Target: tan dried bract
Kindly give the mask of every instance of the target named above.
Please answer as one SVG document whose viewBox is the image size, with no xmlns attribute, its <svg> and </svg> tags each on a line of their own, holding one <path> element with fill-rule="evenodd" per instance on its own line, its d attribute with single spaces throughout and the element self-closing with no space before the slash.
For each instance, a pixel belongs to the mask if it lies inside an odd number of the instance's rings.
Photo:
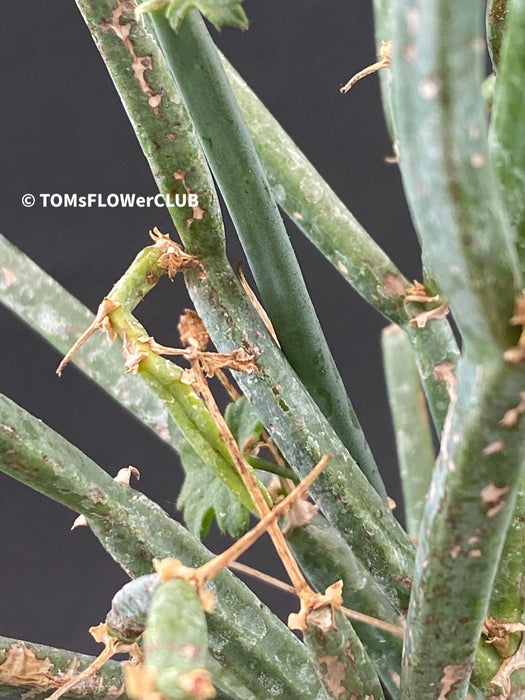
<svg viewBox="0 0 525 700">
<path fill-rule="evenodd" d="M 134 476 L 138 480 L 140 480 L 140 473 L 139 469 L 131 465 L 120 469 L 114 479 L 115 482 L 129 486 L 130 485 L 131 477 Z"/>
<path fill-rule="evenodd" d="M 139 341 L 129 338 L 124 332 L 123 337 L 123 344 L 122 348 L 125 360 L 124 368 L 126 373 L 136 374 L 140 368 L 140 363 L 148 357 L 148 352 Z"/>
<path fill-rule="evenodd" d="M 326 589 L 324 594 L 314 593 L 309 596 L 301 596 L 301 608 L 299 612 L 290 614 L 288 618 L 288 626 L 290 629 L 305 630 L 307 626 L 309 617 L 312 612 L 320 609 L 326 606 L 337 609 L 341 609 L 343 602 L 342 592 L 344 583 L 340 580 L 331 585 Z"/>
<path fill-rule="evenodd" d="M 0 685 L 20 687 L 28 686 L 47 689 L 59 686 L 59 680 L 50 673 L 53 665 L 49 658 L 40 659 L 36 656 L 35 652 L 28 648 L 21 642 L 11 644 L 3 661 L 0 665 Z"/>
<path fill-rule="evenodd" d="M 200 267 L 200 262 L 198 257 L 189 254 L 184 251 L 182 247 L 170 238 L 169 234 L 164 234 L 156 227 L 150 231 L 150 235 L 156 246 L 162 251 L 162 255 L 158 258 L 158 266 L 165 270 L 172 281 L 177 272 L 189 269 L 195 269 Z"/>
<path fill-rule="evenodd" d="M 440 296 L 438 295 L 429 296 L 424 285 L 416 280 L 414 280 L 413 284 L 406 289 L 405 298 L 405 302 L 424 303 L 432 303 L 440 301 Z"/>
<path fill-rule="evenodd" d="M 208 377 L 212 377 L 219 369 L 228 369 L 249 374 L 257 369 L 255 353 L 246 351 L 244 348 L 239 348 L 229 353 L 215 353 L 207 352 L 198 354 L 203 369 Z"/>
<path fill-rule="evenodd" d="M 180 560 L 169 557 L 161 560 L 153 560 L 153 566 L 162 581 L 166 581 L 172 579 L 182 579 L 186 581 L 195 588 L 202 608 L 205 612 L 210 613 L 214 611 L 216 602 L 214 596 L 210 591 L 206 589 L 204 580 L 197 569 L 185 566 Z"/>
<path fill-rule="evenodd" d="M 449 305 L 447 301 L 446 303 L 428 311 L 423 312 L 412 318 L 411 318 L 409 322 L 412 327 L 416 327 L 420 329 L 424 328 L 429 321 L 434 320 L 442 320 L 449 314 Z"/>
<path fill-rule="evenodd" d="M 511 691 L 511 675 L 516 671 L 525 668 L 525 635 L 518 649 L 515 654 L 505 660 L 500 667 L 498 671 L 491 681 L 492 686 L 499 688 L 503 692 L 497 697 L 509 698 Z"/>
<path fill-rule="evenodd" d="M 510 623 L 500 621 L 494 618 L 488 618 L 485 622 L 483 628 L 483 634 L 487 636 L 487 643 L 492 644 L 503 658 L 507 658 L 510 656 L 511 640 L 510 635 L 519 632 L 525 632 L 525 624 L 514 622 Z"/>
<path fill-rule="evenodd" d="M 211 340 L 204 323 L 199 315 L 195 310 L 189 309 L 185 309 L 183 314 L 179 317 L 178 330 L 182 345 L 185 347 L 194 347 L 201 351 L 205 351 Z"/>
<path fill-rule="evenodd" d="M 286 537 L 290 535 L 295 529 L 305 527 L 310 524 L 320 508 L 316 505 L 307 500 L 302 499 L 291 505 L 289 510 L 285 515 L 281 526 L 281 530 Z"/>
<path fill-rule="evenodd" d="M 391 57 L 392 41 L 382 41 L 379 50 L 380 60 L 368 66 L 354 75 L 340 90 L 342 94 L 346 93 L 359 81 L 365 77 L 374 73 L 384 68 L 390 67 L 391 63 Z"/>
<path fill-rule="evenodd" d="M 508 410 L 504 415 L 499 424 L 509 428 L 515 427 L 518 423 L 520 418 L 525 412 L 525 392 L 520 392 L 520 401 L 516 407 Z"/>
<path fill-rule="evenodd" d="M 121 306 L 120 303 L 116 302 L 106 296 L 100 304 L 93 322 L 74 344 L 62 360 L 56 371 L 57 376 L 61 376 L 63 370 L 73 356 L 95 331 L 100 330 L 110 331 L 110 337 L 113 341 L 115 335 L 110 322 L 109 315 Z"/>
<path fill-rule="evenodd" d="M 188 697 L 197 700 L 207 700 L 216 696 L 216 692 L 212 683 L 209 672 L 203 669 L 195 669 L 179 676 L 177 680 L 178 685 L 187 693 Z"/>
</svg>

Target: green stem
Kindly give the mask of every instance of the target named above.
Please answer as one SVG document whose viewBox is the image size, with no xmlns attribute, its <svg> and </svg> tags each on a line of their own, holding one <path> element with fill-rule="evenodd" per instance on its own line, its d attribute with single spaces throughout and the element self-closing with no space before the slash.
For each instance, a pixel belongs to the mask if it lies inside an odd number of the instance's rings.
<svg viewBox="0 0 525 700">
<path fill-rule="evenodd" d="M 386 492 L 364 434 L 349 400 L 306 289 L 302 274 L 252 141 L 221 65 L 219 57 L 202 19 L 196 12 L 189 13 L 176 35 L 161 10 L 151 13 L 151 20 L 167 62 L 180 90 L 245 251 L 265 308 L 268 313 L 287 359 L 363 472 L 385 501 Z"/>
<path fill-rule="evenodd" d="M 407 529 L 410 535 L 417 538 L 427 493 L 430 485 L 435 458 L 426 405 L 410 343 L 404 331 L 399 326 L 389 326 L 383 330 L 382 337 L 383 360 L 388 394 L 396 441 L 396 445 L 403 491 Z"/>
<path fill-rule="evenodd" d="M 44 700 L 61 684 L 86 668 L 94 661 L 94 657 L 71 651 L 0 636 L 0 695 L 15 698 L 31 697 L 37 700 Z M 91 700 L 106 700 L 111 697 L 127 700 L 122 687 L 123 681 L 121 662 L 109 661 L 99 670 L 62 697 L 68 700 L 73 700 L 85 697 Z"/>
<path fill-rule="evenodd" d="M 307 625 L 304 635 L 305 643 L 310 652 L 320 678 L 333 698 L 349 697 L 353 700 L 367 700 L 372 697 L 376 700 L 384 700 L 383 692 L 376 672 L 350 622 L 340 610 L 326 606 L 311 613 L 307 619 Z"/>
<path fill-rule="evenodd" d="M 408 617 L 402 681 L 403 699 L 424 700 L 435 698 L 435 688 L 449 680 L 451 684 L 448 700 L 464 699 L 489 602 L 491 588 L 498 569 L 506 531 L 510 522 L 517 488 L 525 456 L 525 423 L 509 428 L 500 422 L 506 412 L 517 405 L 525 385 L 525 371 L 496 360 L 488 366 L 466 357 L 460 365 L 457 402 L 448 419 L 421 528 L 412 595 Z"/>
<path fill-rule="evenodd" d="M 325 513 L 355 548 L 356 555 L 382 583 L 396 606 L 407 607 L 413 560 L 412 545 L 389 511 L 374 492 L 309 395 L 290 369 L 239 283 L 225 257 L 220 252 L 207 254 L 206 250 L 221 251 L 223 231 L 214 212 L 219 209 L 215 199 L 206 202 L 210 209 L 189 223 L 179 210 L 170 210 L 188 251 L 199 255 L 204 276 L 187 271 L 186 280 L 191 296 L 218 349 L 227 352 L 239 347 L 258 348 L 260 373 L 238 374 L 237 379 L 289 463 L 299 476 L 304 475 L 327 453 L 334 455 L 330 465 L 312 490 Z M 144 28 L 136 24 L 132 15 L 121 15 L 119 26 L 129 26 L 129 38 L 135 54 L 154 58 L 152 72 L 147 74 L 150 82 L 164 87 L 159 111 L 169 108 L 170 120 L 158 117 L 137 81 L 132 76 L 133 57 L 129 48 L 107 25 L 120 6 L 109 0 L 93 0 L 90 4 L 79 1 L 91 30 L 95 34 L 150 161 L 154 174 L 159 175 L 159 187 L 169 179 L 169 172 L 164 170 L 164 146 L 177 150 L 177 172 L 184 171 L 186 185 L 193 192 L 210 192 L 211 181 L 205 177 L 206 171 L 200 167 L 201 159 L 196 141 L 162 57 Z M 177 138 L 168 140 L 166 130 L 177 124 Z M 146 136 L 141 125 L 147 121 L 156 130 Z M 153 136 L 160 147 L 158 153 L 151 153 L 150 140 Z"/>
<path fill-rule="evenodd" d="M 402 620 L 363 566 L 357 561 L 352 552 L 336 531 L 320 516 L 315 516 L 311 523 L 303 527 L 294 528 L 287 536 L 288 541 L 304 572 L 317 589 L 323 591 L 337 580 L 343 580 L 343 597 L 345 606 L 401 629 Z M 399 688 L 401 668 L 402 639 L 391 632 L 353 619 L 352 624 L 379 674 L 384 685 L 395 700 L 399 697 Z"/>
<path fill-rule="evenodd" d="M 517 249 L 522 273 L 525 273 L 525 205 L 523 195 L 523 182 L 525 178 L 525 145 L 523 137 L 523 131 L 525 123 L 525 97 L 522 87 L 525 76 L 525 0 L 511 0 L 502 50 L 493 105 L 493 118 L 491 132 L 491 151 L 495 161 L 500 184 L 501 192 Z M 495 6 L 503 5 L 506 13 L 508 5 L 500 0 Z"/>
<path fill-rule="evenodd" d="M 299 483 L 298 479 L 294 472 L 290 468 L 285 465 L 279 465 L 273 462 L 248 454 L 244 454 L 246 461 L 255 469 L 280 476 L 281 477 Z"/>
<path fill-rule="evenodd" d="M 202 399 L 198 396 L 190 384 L 184 381 L 183 371 L 178 365 L 155 354 L 144 340 L 147 336 L 147 332 L 131 313 L 138 304 L 155 285 L 165 270 L 158 264 L 163 251 L 156 246 L 150 246 L 139 253 L 129 268 L 109 293 L 108 298 L 121 306 L 109 315 L 112 326 L 125 342 L 133 344 L 133 351 L 141 355 L 138 371 L 148 385 L 165 404 L 184 437 L 199 456 L 232 492 L 244 506 L 255 512 L 255 507 L 237 470 L 219 429 Z"/>
<path fill-rule="evenodd" d="M 485 111 L 480 92 L 484 70 L 483 39 L 483 0 L 471 0 L 461 4 L 461 10 L 452 12 L 447 0 L 393 0 L 393 105 L 401 156 L 401 170 L 409 203 L 423 246 L 424 253 L 440 288 L 450 301 L 456 323 L 470 352 L 483 354 L 501 350 L 515 343 L 516 333 L 509 328 L 509 322 L 520 283 L 517 262 L 506 221 L 502 215 L 495 177 L 488 154 Z"/>
<path fill-rule="evenodd" d="M 186 566 L 198 567 L 213 556 L 197 539 L 141 493 L 114 481 L 86 456 L 49 428 L 4 397 L 0 397 L 0 470 L 87 517 L 91 528 L 109 554 L 134 578 L 153 572 L 152 560 L 173 557 L 180 559 Z M 239 581 L 225 570 L 215 578 L 211 588 L 217 599 L 216 611 L 208 617 L 210 652 L 244 685 L 251 689 L 258 700 L 285 700 L 326 699 L 303 646 L 285 626 Z"/>
<path fill-rule="evenodd" d="M 458 348 L 449 324 L 446 320 L 434 320 L 423 329 L 413 328 L 409 321 L 421 311 L 421 305 L 405 304 L 404 299 L 409 283 L 379 246 L 371 238 L 263 104 L 228 62 L 223 58 L 224 67 L 278 203 L 308 238 L 334 266 L 349 284 L 371 305 L 392 322 L 403 326 L 408 333 L 413 346 L 425 391 L 438 433 L 442 431 L 448 407 L 448 398 L 445 383 L 434 374 L 435 366 L 445 363 L 456 364 L 459 357 Z"/>
</svg>

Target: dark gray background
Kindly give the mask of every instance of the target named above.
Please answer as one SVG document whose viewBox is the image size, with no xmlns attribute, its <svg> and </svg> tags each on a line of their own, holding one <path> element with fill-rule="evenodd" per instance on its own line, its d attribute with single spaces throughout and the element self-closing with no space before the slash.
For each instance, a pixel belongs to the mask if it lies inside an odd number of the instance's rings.
<svg viewBox="0 0 525 700">
<path fill-rule="evenodd" d="M 154 182 L 111 82 L 73 0 L 50 0 L 36 3 L 16 3 L 2 16 L 0 50 L 3 98 L 0 113 L 0 160 L 3 172 L 0 215 L 0 231 L 93 310 L 136 253 L 147 241 L 147 230 L 154 225 L 173 231 L 166 213 L 156 209 L 24 209 L 19 200 L 25 192 L 129 192 L 154 194 Z M 419 276 L 417 245 L 408 219 L 396 166 L 383 163 L 391 148 L 381 114 L 377 76 L 364 81 L 345 97 L 337 90 L 352 73 L 374 60 L 375 53 L 370 2 L 337 0 L 246 0 L 245 6 L 252 23 L 248 33 L 229 29 L 212 33 L 223 50 L 373 236 L 410 277 Z M 0 474 L 0 634 L 94 652 L 87 628 L 103 619 L 113 593 L 127 579 L 87 529 L 68 531 L 75 514 Z M 54 373 L 59 358 L 54 351 L 1 307 L 0 390 L 68 438 L 111 473 L 131 463 L 143 472 L 139 487 L 174 515 L 181 473 L 169 450 L 71 367 L 59 381 Z M 337 362 L 392 495 L 400 502 L 392 435 L 380 359 L 379 334 L 386 322 L 370 309 L 290 223 L 289 230 L 309 288 Z M 176 343 L 175 325 L 179 309 L 186 303 L 182 283 L 157 295 L 171 295 L 172 306 L 167 313 L 148 298 L 141 316 L 161 342 Z M 283 616 L 296 605 L 287 596 L 256 585 L 257 592 Z M 265 543 L 244 559 L 271 571 L 272 549 Z M 243 258 L 230 230 L 229 252 L 233 262 Z M 215 534 L 209 545 L 217 550 L 224 548 L 227 542 Z"/>
</svg>

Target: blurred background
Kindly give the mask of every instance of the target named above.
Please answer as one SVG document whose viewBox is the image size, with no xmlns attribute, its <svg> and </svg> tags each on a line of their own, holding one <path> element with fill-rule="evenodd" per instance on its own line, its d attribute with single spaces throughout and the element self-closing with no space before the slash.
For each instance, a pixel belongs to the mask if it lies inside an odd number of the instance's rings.
<svg viewBox="0 0 525 700">
<path fill-rule="evenodd" d="M 156 194 L 154 181 L 109 77 L 73 0 L 11 4 L 0 25 L 3 105 L 0 114 L 0 161 L 4 175 L 0 201 L 0 232 L 93 310 L 147 240 L 147 232 L 154 225 L 173 233 L 168 215 L 159 209 L 110 209 L 24 208 L 20 200 L 24 193 L 56 192 Z M 338 89 L 355 72 L 376 59 L 370 2 L 337 0 L 246 0 L 245 7 L 252 24 L 246 33 L 229 28 L 212 37 L 361 222 L 409 278 L 420 277 L 417 244 L 407 214 L 397 168 L 383 160 L 393 152 L 383 123 L 377 76 L 368 77 L 344 97 Z M 69 532 L 75 514 L 0 473 L 0 634 L 91 652 L 98 651 L 86 629 L 104 619 L 114 593 L 127 579 L 86 528 Z M 182 472 L 171 451 L 71 366 L 60 380 L 54 374 L 60 357 L 29 329 L 0 306 L 0 391 L 46 422 L 114 475 L 121 466 L 136 465 L 143 475 L 137 486 L 175 517 Z M 401 505 L 393 439 L 380 358 L 380 329 L 387 323 L 354 292 L 290 222 L 286 223 L 322 324 L 391 496 Z M 176 320 L 188 301 L 180 279 L 171 287 L 166 283 L 146 300 L 139 316 L 160 342 L 177 345 Z M 263 541 L 242 560 L 284 577 L 268 542 Z M 282 617 L 295 608 L 295 600 L 255 582 L 254 589 Z M 228 249 L 232 263 L 245 260 L 230 227 Z M 215 552 L 225 548 L 228 539 L 213 531 L 206 544 Z"/>
</svg>

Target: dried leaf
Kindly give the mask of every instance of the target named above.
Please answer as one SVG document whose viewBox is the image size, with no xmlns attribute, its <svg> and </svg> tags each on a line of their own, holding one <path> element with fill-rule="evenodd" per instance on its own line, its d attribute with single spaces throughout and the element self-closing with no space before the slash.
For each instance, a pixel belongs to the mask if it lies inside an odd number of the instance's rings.
<svg viewBox="0 0 525 700">
<path fill-rule="evenodd" d="M 123 484 L 129 486 L 132 474 L 138 480 L 140 480 L 140 471 L 135 467 L 130 465 L 130 466 L 120 469 L 114 479 L 115 482 Z"/>
<path fill-rule="evenodd" d="M 182 345 L 185 347 L 191 346 L 196 348 L 201 351 L 205 351 L 210 342 L 210 336 L 201 318 L 195 310 L 185 309 L 183 314 L 179 317 L 178 330 Z"/>
<path fill-rule="evenodd" d="M 28 648 L 23 643 L 19 642 L 11 645 L 7 652 L 3 661 L 0 665 L 0 685 L 13 686 L 30 686 L 47 689 L 59 686 L 59 681 L 51 675 L 50 671 L 53 667 L 52 663 L 47 657 L 43 659 L 39 659 L 33 651 Z"/>
<path fill-rule="evenodd" d="M 508 698 L 510 695 L 512 687 L 510 677 L 516 671 L 525 668 L 525 636 L 515 654 L 504 661 L 501 665 L 498 671 L 492 679 L 491 684 L 501 689 L 503 697 Z"/>
<path fill-rule="evenodd" d="M 449 305 L 447 301 L 446 303 L 428 311 L 423 312 L 412 318 L 411 318 L 409 322 L 411 326 L 421 329 L 425 327 L 428 322 L 432 320 L 440 320 L 445 318 L 449 312 Z"/>
<path fill-rule="evenodd" d="M 170 238 L 169 234 L 164 234 L 156 227 L 149 232 L 151 237 L 154 241 L 156 247 L 160 248 L 162 254 L 158 260 L 159 266 L 165 270 L 172 281 L 177 272 L 200 267 L 200 262 L 198 258 L 185 252 L 181 246 Z"/>
</svg>

